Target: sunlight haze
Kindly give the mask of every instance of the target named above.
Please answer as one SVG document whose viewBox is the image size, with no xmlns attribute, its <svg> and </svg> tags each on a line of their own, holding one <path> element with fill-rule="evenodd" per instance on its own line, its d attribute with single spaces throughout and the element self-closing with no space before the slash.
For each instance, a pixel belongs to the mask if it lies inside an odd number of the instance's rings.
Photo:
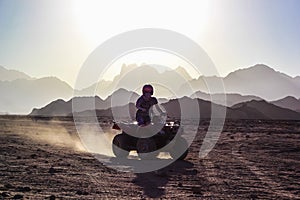
<svg viewBox="0 0 300 200">
<path fill-rule="evenodd" d="M 300 15 L 298 11 L 300 7 L 299 1 L 295 0 L 282 1 L 278 0 L 246 0 L 242 1 L 234 0 L 168 1 L 104 1 L 56 0 L 52 1 L 24 0 L 16 1 L 0 0 L 0 65 L 10 69 L 22 71 L 33 77 L 55 76 L 67 82 L 72 86 L 74 85 L 79 69 L 92 51 L 103 42 L 112 37 L 127 31 L 142 28 L 159 28 L 172 30 L 187 36 L 199 44 L 204 49 L 215 64 L 221 77 L 235 70 L 252 66 L 258 63 L 262 63 L 282 72 L 294 77 L 300 74 L 298 54 L 300 56 Z M 181 66 L 187 68 L 182 60 L 171 55 L 158 59 L 158 55 L 151 54 L 143 60 L 140 56 L 141 52 L 116 62 L 120 66 L 115 66 L 110 69 L 105 79 L 112 79 L 120 70 L 122 64 L 144 63 L 159 64 L 171 64 L 170 68 Z M 199 77 L 192 70 L 188 70 L 192 77 Z"/>
</svg>

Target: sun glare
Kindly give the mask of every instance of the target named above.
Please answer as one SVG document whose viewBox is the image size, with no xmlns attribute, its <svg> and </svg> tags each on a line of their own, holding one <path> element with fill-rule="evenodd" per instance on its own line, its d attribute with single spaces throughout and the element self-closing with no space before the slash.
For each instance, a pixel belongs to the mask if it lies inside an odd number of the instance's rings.
<svg viewBox="0 0 300 200">
<path fill-rule="evenodd" d="M 117 34 L 134 29 L 143 28 L 161 28 L 168 29 L 179 32 L 195 40 L 197 40 L 205 29 L 209 19 L 211 11 L 211 4 L 209 0 L 195 1 L 155 1 L 147 2 L 134 0 L 132 1 L 107 1 L 87 0 L 88 1 L 75 0 L 73 3 L 72 10 L 75 22 L 86 41 L 93 47 L 98 45 L 105 40 Z"/>
<path fill-rule="evenodd" d="M 211 9 L 211 4 L 209 0 L 195 1 L 157 1 L 145 2 L 133 0 L 134 1 L 106 1 L 104 4 L 103 1 L 89 0 L 85 1 L 77 0 L 73 1 L 72 12 L 74 21 L 91 51 L 106 40 L 118 34 L 128 31 L 140 28 L 160 28 L 172 30 L 183 34 L 197 42 L 206 27 L 209 20 Z M 180 66 L 184 67 L 190 73 L 192 77 L 198 77 L 199 75 L 189 64 L 180 58 L 165 52 L 141 51 L 129 54 L 115 61 L 105 73 L 105 79 L 110 79 L 118 74 L 123 64 L 155 64 L 167 66 L 173 68 Z"/>
</svg>

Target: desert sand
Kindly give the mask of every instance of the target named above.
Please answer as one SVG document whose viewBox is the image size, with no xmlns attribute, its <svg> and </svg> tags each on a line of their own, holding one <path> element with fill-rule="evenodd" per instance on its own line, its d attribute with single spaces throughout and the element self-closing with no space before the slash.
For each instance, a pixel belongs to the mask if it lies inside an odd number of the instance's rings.
<svg viewBox="0 0 300 200">
<path fill-rule="evenodd" d="M 207 129 L 209 122 L 205 120 L 201 121 L 196 137 L 189 149 L 190 151 L 185 161 L 177 161 L 160 171 L 138 174 L 129 172 L 125 173 L 106 166 L 85 150 L 78 137 L 75 126 L 71 119 L 65 118 L 56 118 L 43 120 L 24 117 L 1 116 L 0 121 L 0 199 L 113 199 L 140 199 L 157 198 L 168 199 L 172 198 L 183 199 L 300 199 L 300 121 L 273 121 L 247 120 L 227 121 L 216 147 L 204 158 L 199 158 L 199 150 Z M 109 131 L 111 125 L 109 120 L 105 119 L 100 122 Z"/>
</svg>

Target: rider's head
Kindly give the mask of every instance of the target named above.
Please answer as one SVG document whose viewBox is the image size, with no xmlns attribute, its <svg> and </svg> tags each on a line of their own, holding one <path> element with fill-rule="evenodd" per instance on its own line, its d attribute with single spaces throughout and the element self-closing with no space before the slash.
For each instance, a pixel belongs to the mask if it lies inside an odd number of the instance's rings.
<svg viewBox="0 0 300 200">
<path fill-rule="evenodd" d="M 148 84 L 146 85 L 144 85 L 142 89 L 143 95 L 147 94 L 147 93 L 151 95 L 149 96 L 153 95 L 153 89 L 152 85 Z"/>
</svg>

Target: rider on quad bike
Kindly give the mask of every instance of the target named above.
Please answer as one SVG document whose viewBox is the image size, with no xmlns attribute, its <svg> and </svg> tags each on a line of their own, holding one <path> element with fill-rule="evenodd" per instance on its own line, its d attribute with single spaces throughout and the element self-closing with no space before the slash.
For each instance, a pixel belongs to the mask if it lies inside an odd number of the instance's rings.
<svg viewBox="0 0 300 200">
<path fill-rule="evenodd" d="M 154 92 L 152 85 L 148 84 L 143 86 L 142 91 L 143 95 L 139 97 L 136 103 L 136 108 L 138 109 L 136 113 L 136 121 L 137 121 L 139 126 L 147 126 L 151 121 L 149 111 L 151 107 L 157 104 L 158 104 L 158 102 L 156 98 L 152 96 Z M 157 105 L 157 107 L 159 110 L 161 114 L 162 112 Z"/>
<path fill-rule="evenodd" d="M 182 129 L 180 126 L 180 122 L 176 121 L 166 121 L 166 115 L 157 104 L 158 104 L 157 98 L 153 97 L 153 87 L 150 85 L 144 85 L 142 90 L 143 94 L 136 102 L 137 111 L 136 114 L 136 120 L 139 124 L 129 123 L 115 122 L 112 129 L 121 130 L 122 132 L 113 138 L 113 143 L 112 150 L 116 157 L 123 158 L 127 157 L 130 151 L 135 150 L 137 151 L 138 155 L 141 159 L 155 159 L 159 152 L 157 150 L 164 148 L 164 151 L 168 151 L 172 158 L 182 160 L 187 156 L 188 150 L 188 143 L 182 136 Z M 154 105 L 159 114 L 160 115 L 155 115 L 152 108 Z M 150 117 L 150 111 L 152 114 L 152 121 Z"/>
</svg>

